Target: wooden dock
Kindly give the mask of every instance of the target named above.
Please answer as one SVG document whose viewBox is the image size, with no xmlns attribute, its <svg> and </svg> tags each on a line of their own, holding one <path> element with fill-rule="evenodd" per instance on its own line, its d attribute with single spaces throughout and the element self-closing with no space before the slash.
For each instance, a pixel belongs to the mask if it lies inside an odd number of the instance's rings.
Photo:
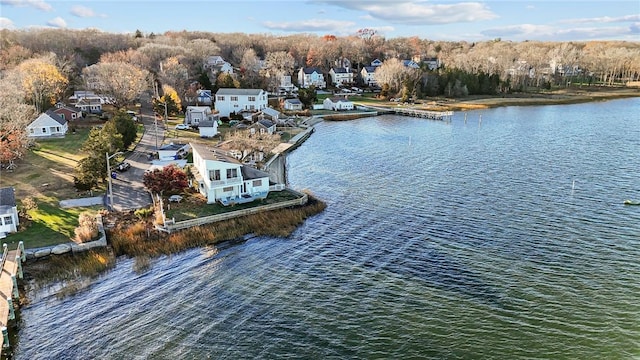
<svg viewBox="0 0 640 360">
<path fill-rule="evenodd" d="M 452 116 L 454 115 L 454 111 L 432 111 L 419 109 L 408 107 L 377 107 L 367 106 L 370 108 L 376 110 L 380 114 L 395 114 L 399 115 L 412 117 L 423 118 L 434 120 L 447 121 L 451 121 Z"/>
<path fill-rule="evenodd" d="M 3 350 L 9 348 L 8 326 L 9 322 L 15 319 L 15 308 L 14 301 L 18 302 L 19 296 L 17 281 L 23 278 L 22 266 L 22 262 L 26 260 L 23 243 L 20 242 L 17 249 L 9 251 L 6 244 L 3 244 L 3 251 L 2 258 L 0 262 L 2 266 L 2 271 L 0 274 L 0 328 L 2 331 L 2 336 L 0 336 L 0 356 Z"/>
</svg>

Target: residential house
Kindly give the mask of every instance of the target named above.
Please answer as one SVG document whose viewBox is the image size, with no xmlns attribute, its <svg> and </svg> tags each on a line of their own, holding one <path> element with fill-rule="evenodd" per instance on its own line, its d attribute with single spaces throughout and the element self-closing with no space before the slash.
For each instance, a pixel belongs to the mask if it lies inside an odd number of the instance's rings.
<svg viewBox="0 0 640 360">
<path fill-rule="evenodd" d="M 15 198 L 15 191 L 13 187 L 0 188 L 0 238 L 4 238 L 7 233 L 12 233 L 17 232 L 19 223 L 19 218 Z"/>
<path fill-rule="evenodd" d="M 402 63 L 404 67 L 414 69 L 418 69 L 420 68 L 419 64 L 414 61 L 410 59 L 406 60 L 402 60 Z"/>
<path fill-rule="evenodd" d="M 158 160 L 163 161 L 176 160 L 185 157 L 187 153 L 190 148 L 190 144 L 176 144 L 172 143 L 166 144 L 162 146 L 157 150 L 158 156 Z"/>
<path fill-rule="evenodd" d="M 323 105 L 324 109 L 329 110 L 337 111 L 350 110 L 354 110 L 354 103 L 348 100 L 346 97 L 335 96 L 333 97 L 327 98 L 323 101 Z"/>
<path fill-rule="evenodd" d="M 62 118 L 68 120 L 66 121 L 77 120 L 81 118 L 82 118 L 82 112 L 80 109 L 76 108 L 69 107 L 63 104 L 56 104 L 56 108 L 52 111 L 57 114 Z"/>
<path fill-rule="evenodd" d="M 193 155 L 193 164 L 197 171 L 195 174 L 199 192 L 205 196 L 209 204 L 219 202 L 225 206 L 239 203 L 243 203 L 266 198 L 269 192 L 269 174 L 242 164 L 239 161 L 218 148 L 210 148 L 204 145 L 192 143 Z"/>
<path fill-rule="evenodd" d="M 354 74 L 350 68 L 336 67 L 338 68 L 331 68 L 329 72 L 333 84 L 337 86 L 341 86 L 345 84 L 352 84 L 354 81 Z"/>
<path fill-rule="evenodd" d="M 27 133 L 29 137 L 41 137 L 60 136 L 64 136 L 68 130 L 68 121 L 51 110 L 46 111 L 48 112 L 43 113 L 27 126 Z"/>
<path fill-rule="evenodd" d="M 249 125 L 249 130 L 252 135 L 257 133 L 258 134 L 267 134 L 271 135 L 275 133 L 276 129 L 276 124 L 269 120 L 263 119 L 258 121 L 250 126 Z"/>
<path fill-rule="evenodd" d="M 83 98 L 76 102 L 75 107 L 81 111 L 81 112 L 95 114 L 102 114 L 102 103 L 100 100 L 91 98 L 91 99 L 87 98 Z"/>
<path fill-rule="evenodd" d="M 377 67 L 370 66 L 367 66 L 363 67 L 360 73 L 363 81 L 366 85 L 371 86 L 378 86 L 375 75 L 375 71 L 379 68 Z"/>
<path fill-rule="evenodd" d="M 224 72 L 231 74 L 233 74 L 233 68 L 231 64 L 227 62 L 220 56 L 209 56 L 205 61 L 204 66 L 203 64 L 204 69 L 210 71 L 214 75 Z"/>
<path fill-rule="evenodd" d="M 231 113 L 239 113 L 244 110 L 253 111 L 259 111 L 265 109 L 267 106 L 267 92 L 261 89 L 248 89 L 222 88 L 216 92 L 215 101 L 215 108 L 221 116 L 229 117 Z"/>
<path fill-rule="evenodd" d="M 279 94 L 283 95 L 286 94 L 290 94 L 298 91 L 298 87 L 292 84 L 291 76 L 289 75 L 284 75 L 280 77 L 280 83 L 278 89 Z"/>
<path fill-rule="evenodd" d="M 272 108 L 268 107 L 262 110 L 262 118 L 265 119 L 269 120 L 275 123 L 277 123 L 279 119 L 280 115 L 280 112 Z"/>
<path fill-rule="evenodd" d="M 323 74 L 319 68 L 315 67 L 301 67 L 298 73 L 298 82 L 301 88 L 307 88 L 314 85 L 318 89 L 322 89 L 326 88 L 326 82 Z"/>
<path fill-rule="evenodd" d="M 301 101 L 297 98 L 292 98 L 294 99 L 285 99 L 283 104 L 283 108 L 286 110 L 296 111 L 300 111 L 303 109 L 303 105 Z"/>
<path fill-rule="evenodd" d="M 93 91 L 81 90 L 79 91 L 74 91 L 74 93 L 69 99 L 70 103 L 74 104 L 83 99 L 88 100 L 95 100 L 99 101 L 101 105 L 108 104 L 112 104 L 114 100 L 106 96 L 95 94 Z"/>
<path fill-rule="evenodd" d="M 211 90 L 203 89 L 199 89 L 196 93 L 196 104 L 198 104 L 210 106 L 213 104 L 212 94 Z"/>
<path fill-rule="evenodd" d="M 375 59 L 369 64 L 373 67 L 381 66 L 384 63 L 379 59 L 377 58 Z"/>
<path fill-rule="evenodd" d="M 198 128 L 200 137 L 204 138 L 208 138 L 216 136 L 218 133 L 218 121 L 216 118 L 215 120 L 211 119 L 211 120 L 207 119 L 207 120 L 200 121 Z"/>
<path fill-rule="evenodd" d="M 211 108 L 208 106 L 187 106 L 185 111 L 185 115 L 184 124 L 190 126 L 194 127 L 199 126 L 200 122 L 208 119 L 212 120 L 214 119 L 209 119 L 210 116 L 215 115 L 217 116 L 217 114 L 213 114 Z"/>
<path fill-rule="evenodd" d="M 439 59 L 436 57 L 432 57 L 434 58 L 428 58 L 422 62 L 425 63 L 429 70 L 433 71 L 441 67 L 441 63 Z"/>
</svg>

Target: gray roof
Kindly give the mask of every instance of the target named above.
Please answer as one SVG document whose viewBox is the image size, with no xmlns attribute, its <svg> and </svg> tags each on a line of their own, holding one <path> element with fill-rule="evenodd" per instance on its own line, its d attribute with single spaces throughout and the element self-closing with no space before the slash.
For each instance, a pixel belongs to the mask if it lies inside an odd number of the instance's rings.
<svg viewBox="0 0 640 360">
<path fill-rule="evenodd" d="M 5 206 L 12 207 L 16 206 L 15 195 L 15 191 L 13 187 L 3 187 L 5 188 L 0 188 L 0 206 Z"/>
<path fill-rule="evenodd" d="M 160 147 L 159 150 L 174 150 L 176 151 L 181 149 L 187 145 L 185 144 L 179 144 L 169 143 L 171 144 L 167 144 Z"/>
<path fill-rule="evenodd" d="M 322 71 L 317 67 L 304 67 L 302 69 L 305 74 L 311 74 L 314 72 L 318 72 L 316 73 L 322 74 Z"/>
<path fill-rule="evenodd" d="M 334 73 L 349 73 L 349 72 L 346 68 L 340 67 L 336 67 L 338 68 L 333 68 Z"/>
<path fill-rule="evenodd" d="M 285 102 L 287 102 L 291 104 L 302 104 L 302 103 L 299 99 L 295 98 L 291 99 L 285 99 Z"/>
<path fill-rule="evenodd" d="M 214 127 L 214 120 L 203 120 L 199 122 L 198 126 L 199 128 L 203 128 Z M 217 124 L 217 121 L 216 122 Z"/>
<path fill-rule="evenodd" d="M 265 90 L 259 89 L 248 89 L 226 88 L 220 88 L 216 93 L 216 95 L 261 95 L 259 94 Z"/>
<path fill-rule="evenodd" d="M 46 114 L 51 118 L 57 122 L 61 125 L 63 125 L 67 123 L 67 120 L 62 117 L 58 114 L 54 112 L 55 111 L 51 109 L 46 111 Z"/>
<path fill-rule="evenodd" d="M 243 179 L 244 180 L 249 180 L 263 178 L 268 178 L 269 174 L 260 170 L 244 165 L 241 167 L 241 171 Z"/>
<path fill-rule="evenodd" d="M 378 68 L 379 67 L 369 66 L 364 66 L 364 68 L 367 72 L 371 73 L 375 72 Z"/>
<path fill-rule="evenodd" d="M 259 120 L 258 123 L 268 128 L 272 127 L 274 124 L 274 123 L 268 120 L 264 119 L 263 120 Z"/>
<path fill-rule="evenodd" d="M 221 149 L 213 147 L 198 143 L 189 143 L 193 151 L 198 153 L 204 160 L 210 160 L 227 162 L 231 163 L 240 164 L 238 160 L 231 156 L 225 151 Z"/>
</svg>

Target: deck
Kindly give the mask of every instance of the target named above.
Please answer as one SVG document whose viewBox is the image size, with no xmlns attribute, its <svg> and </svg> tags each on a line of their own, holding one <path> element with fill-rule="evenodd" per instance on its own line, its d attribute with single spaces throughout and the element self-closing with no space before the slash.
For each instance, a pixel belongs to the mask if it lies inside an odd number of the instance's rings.
<svg viewBox="0 0 640 360">
<path fill-rule="evenodd" d="M 9 322 L 15 319 L 15 312 L 14 301 L 19 300 L 19 294 L 17 284 L 17 279 L 22 279 L 23 275 L 22 270 L 22 263 L 25 259 L 24 247 L 22 242 L 20 242 L 17 249 L 9 251 L 6 244 L 3 244 L 3 252 L 1 261 L 2 269 L 2 273 L 0 273 L 0 295 L 4 300 L 0 300 L 0 327 L 2 331 L 2 336 L 0 336 L 0 354 L 10 346 L 7 329 Z"/>
</svg>

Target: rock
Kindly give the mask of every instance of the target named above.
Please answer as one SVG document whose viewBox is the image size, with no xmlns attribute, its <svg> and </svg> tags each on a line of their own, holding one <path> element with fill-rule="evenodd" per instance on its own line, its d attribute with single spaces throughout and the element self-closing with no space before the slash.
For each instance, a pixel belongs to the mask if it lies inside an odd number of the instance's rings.
<svg viewBox="0 0 640 360">
<path fill-rule="evenodd" d="M 25 250 L 25 255 L 27 260 L 31 260 L 35 259 L 35 253 L 36 252 L 27 250 L 26 252 Z"/>
<path fill-rule="evenodd" d="M 34 254 L 35 258 L 40 258 L 48 256 L 51 254 L 51 249 L 40 249 L 42 250 L 37 250 Z"/>
<path fill-rule="evenodd" d="M 72 248 L 71 249 L 71 245 L 67 244 L 61 244 L 56 246 L 51 250 L 51 254 L 59 255 L 70 252 Z"/>
</svg>

